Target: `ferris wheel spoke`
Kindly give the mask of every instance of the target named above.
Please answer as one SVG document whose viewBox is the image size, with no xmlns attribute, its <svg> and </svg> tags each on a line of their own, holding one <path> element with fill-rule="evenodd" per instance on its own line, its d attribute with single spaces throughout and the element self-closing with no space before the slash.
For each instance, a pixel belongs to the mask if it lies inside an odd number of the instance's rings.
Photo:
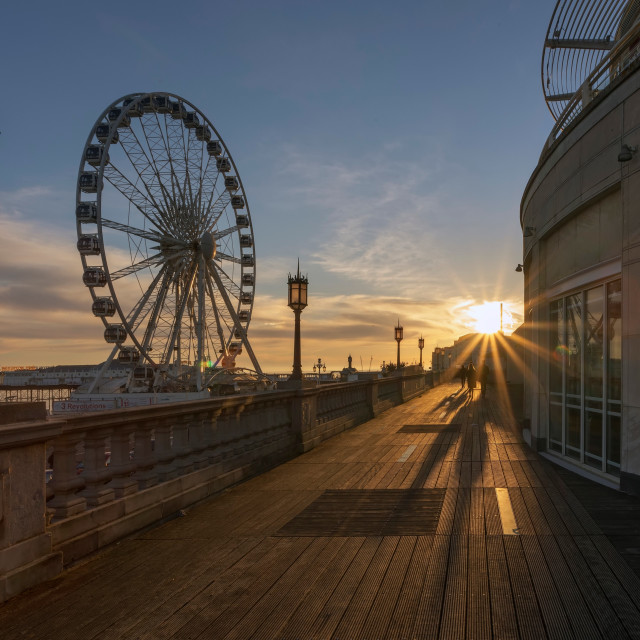
<svg viewBox="0 0 640 640">
<path fill-rule="evenodd" d="M 154 304 L 154 300 L 152 300 L 152 296 L 162 278 L 164 278 L 168 269 L 168 264 L 164 264 L 146 290 L 133 307 L 126 319 L 133 328 L 134 333 L 139 328 L 146 318 Z"/>
<path fill-rule="evenodd" d="M 220 194 L 213 205 L 208 208 L 207 213 L 205 217 L 203 226 L 204 230 L 209 230 L 213 229 L 229 204 L 231 200 L 231 195 L 229 191 L 226 190 Z"/>
<path fill-rule="evenodd" d="M 116 271 L 110 274 L 111 280 L 114 281 L 137 272 L 145 268 L 155 266 L 162 263 L 166 260 L 165 254 L 161 252 L 147 258 L 146 258 L 139 262 Z"/>
<path fill-rule="evenodd" d="M 217 167 L 215 156 L 210 156 L 201 175 L 201 188 L 202 196 L 199 203 L 202 219 L 200 232 L 210 231 L 221 214 L 230 201 L 232 195 L 223 186 L 219 188 L 218 183 L 219 177 L 224 175 Z M 214 197 L 216 200 L 214 204 Z"/>
<path fill-rule="evenodd" d="M 166 127 L 163 129 L 159 115 L 155 112 L 147 118 L 143 118 L 141 123 L 149 149 L 151 157 L 151 162 L 159 186 L 167 203 L 166 212 L 167 216 L 172 222 L 175 228 L 178 222 L 178 214 L 181 204 L 184 200 L 184 195 L 180 192 L 176 194 L 176 178 L 173 168 L 166 120 L 162 120 Z"/>
<path fill-rule="evenodd" d="M 154 158 L 151 142 L 152 136 L 146 132 L 144 121 L 147 116 L 143 116 L 141 124 L 147 143 L 147 150 L 141 142 L 133 128 L 126 128 L 121 135 L 120 142 L 128 159 L 145 188 L 159 215 L 167 226 L 171 227 L 171 215 L 169 211 L 172 199 L 163 182 Z"/>
<path fill-rule="evenodd" d="M 226 307 L 233 322 L 234 328 L 239 331 L 243 338 L 243 343 L 247 350 L 247 352 L 257 372 L 261 374 L 261 368 L 247 338 L 245 329 L 242 326 L 229 298 L 227 291 L 220 278 L 214 265 L 209 261 L 209 271 L 224 301 Z"/>
<path fill-rule="evenodd" d="M 121 136 L 120 142 L 131 165 L 145 187 L 149 196 L 153 201 L 160 213 L 166 214 L 161 204 L 166 201 L 166 196 L 162 189 L 163 185 L 154 162 L 153 156 L 150 157 L 151 150 L 147 139 L 147 149 L 141 142 L 136 132 L 133 128 L 126 128 L 123 132 Z M 147 138 L 143 125 L 143 132 Z"/>
<path fill-rule="evenodd" d="M 212 261 L 209 261 L 209 269 L 214 268 L 219 276 L 220 280 L 227 291 L 234 297 L 239 299 L 241 291 L 240 286 L 236 284 L 233 280 L 224 270 L 220 265 L 216 264 Z"/>
<path fill-rule="evenodd" d="M 103 218 L 101 220 L 102 226 L 126 233 L 126 234 L 135 236 L 149 240 L 158 242 L 170 240 L 175 243 L 176 240 L 167 236 L 154 231 L 148 230 L 140 229 Z"/>
<path fill-rule="evenodd" d="M 237 257 L 227 254 L 218 251 L 215 256 L 214 259 L 220 261 L 225 260 L 229 262 L 232 262 L 236 264 L 241 264 L 241 259 Z"/>
<path fill-rule="evenodd" d="M 179 170 L 186 174 L 186 160 L 184 142 L 184 129 L 182 119 L 176 120 L 172 119 L 165 119 L 165 126 L 169 163 L 171 173 L 170 177 L 174 202 L 179 203 L 186 203 L 185 194 L 181 185 L 178 173 Z M 176 195 L 176 188 L 178 192 Z"/>
<path fill-rule="evenodd" d="M 212 236 L 215 241 L 216 241 L 226 237 L 240 230 L 237 225 L 220 231 L 213 232 Z"/>
<path fill-rule="evenodd" d="M 202 161 L 203 149 L 202 144 L 196 137 L 195 130 L 189 129 L 187 135 L 187 163 L 188 173 L 186 177 L 188 178 L 189 204 L 190 208 L 194 211 L 199 211 L 199 204 L 201 196 L 202 182 Z"/>
<path fill-rule="evenodd" d="M 223 329 L 221 325 L 220 318 L 217 306 L 211 277 L 208 269 L 205 271 L 207 291 L 211 302 L 211 306 L 213 311 L 217 335 L 221 349 L 225 349 L 225 339 Z M 216 360 L 220 359 L 216 352 Z"/>
<path fill-rule="evenodd" d="M 167 298 L 170 282 L 173 276 L 173 270 L 168 267 L 163 277 L 158 294 L 153 304 L 150 317 L 145 330 L 141 346 L 146 353 L 149 349 L 158 327 L 158 320 Z"/>
<path fill-rule="evenodd" d="M 169 232 L 162 218 L 158 214 L 158 207 L 147 195 L 143 193 L 123 174 L 114 166 L 114 165 L 110 164 L 104 167 L 104 177 L 127 199 L 132 203 L 148 221 L 159 229 L 169 236 Z"/>
</svg>

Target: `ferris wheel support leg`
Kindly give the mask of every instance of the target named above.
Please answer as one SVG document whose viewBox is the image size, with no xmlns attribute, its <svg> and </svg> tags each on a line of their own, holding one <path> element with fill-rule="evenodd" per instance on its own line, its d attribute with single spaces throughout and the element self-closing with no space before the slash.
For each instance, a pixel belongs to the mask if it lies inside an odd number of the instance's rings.
<svg viewBox="0 0 640 640">
<path fill-rule="evenodd" d="M 110 355 L 98 373 L 96 377 L 90 386 L 88 392 L 89 394 L 93 393 L 95 388 L 102 379 L 105 372 L 109 367 L 114 360 L 115 356 L 119 349 L 119 345 L 115 345 Z"/>
<path fill-rule="evenodd" d="M 200 391 L 203 389 L 203 367 L 205 334 L 205 284 L 204 280 L 205 260 L 201 254 L 199 260 L 200 263 L 198 271 L 198 311 L 197 344 L 197 361 L 196 380 L 197 390 Z"/>
<path fill-rule="evenodd" d="M 234 323 L 234 327 L 238 330 L 242 338 L 243 344 L 246 348 L 247 352 L 256 371 L 261 374 L 262 371 L 255 355 L 248 340 L 246 333 L 243 328 L 231 303 L 226 290 L 216 270 L 215 266 L 210 262 L 209 271 L 214 279 L 217 287 L 222 296 L 228 311 Z"/>
</svg>

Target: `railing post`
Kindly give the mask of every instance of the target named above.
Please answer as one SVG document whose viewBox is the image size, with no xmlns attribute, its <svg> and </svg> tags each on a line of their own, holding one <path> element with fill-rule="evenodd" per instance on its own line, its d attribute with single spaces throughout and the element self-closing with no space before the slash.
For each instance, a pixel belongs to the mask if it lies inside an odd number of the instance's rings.
<svg viewBox="0 0 640 640">
<path fill-rule="evenodd" d="M 47 505 L 49 511 L 55 519 L 62 519 L 83 512 L 86 508 L 87 500 L 83 497 L 76 494 L 84 486 L 85 480 L 77 471 L 76 452 L 77 446 L 83 439 L 85 434 L 75 434 L 60 435 L 54 442 L 53 463 L 53 476 L 51 482 L 53 483 L 54 497 Z"/>
<path fill-rule="evenodd" d="M 184 475 L 193 471 L 193 463 L 190 457 L 191 450 L 189 444 L 188 421 L 190 416 L 181 415 L 173 425 L 173 445 L 175 453 L 175 466 L 178 476 Z"/>
<path fill-rule="evenodd" d="M 85 449 L 84 462 L 84 470 L 82 476 L 85 480 L 85 488 L 78 494 L 86 498 L 87 506 L 94 507 L 112 501 L 116 495 L 113 488 L 105 486 L 112 476 L 111 468 L 106 466 L 105 451 L 105 442 L 111 430 L 100 430 L 92 433 L 85 437 L 84 445 Z"/>
<path fill-rule="evenodd" d="M 205 447 L 204 452 L 207 458 L 207 464 L 212 465 L 219 461 L 220 455 L 219 446 L 218 419 L 222 412 L 222 408 L 216 408 L 218 409 L 209 410 L 203 422 L 204 432 L 204 439 Z"/>
<path fill-rule="evenodd" d="M 298 453 L 303 453 L 312 449 L 316 445 L 314 433 L 314 429 L 316 425 L 317 403 L 317 393 L 312 394 L 304 391 L 296 391 L 292 401 L 292 427 L 297 439 Z"/>
<path fill-rule="evenodd" d="M 208 456 L 204 453 L 206 448 L 205 435 L 205 431 L 203 422 L 206 415 L 200 412 L 197 412 L 189 417 L 188 427 L 190 451 L 190 459 L 194 469 L 197 470 L 206 467 L 208 462 Z"/>
<path fill-rule="evenodd" d="M 111 459 L 110 466 L 112 474 L 112 479 L 108 486 L 114 489 L 116 498 L 121 498 L 134 493 L 138 491 L 138 484 L 137 480 L 131 477 L 136 468 L 135 462 L 131 460 L 130 451 L 130 437 L 134 430 L 133 426 L 126 423 L 115 430 L 111 437 Z"/>
<path fill-rule="evenodd" d="M 142 425 L 136 428 L 134 440 L 134 462 L 137 468 L 135 475 L 139 489 L 145 489 L 158 484 L 158 474 L 155 467 L 157 462 L 155 453 L 152 447 L 152 435 L 155 425 L 155 421 L 145 421 Z"/>
<path fill-rule="evenodd" d="M 368 396 L 367 400 L 370 408 L 371 416 L 376 417 L 380 412 L 378 407 L 379 401 L 379 386 L 378 379 L 372 379 L 369 384 L 367 391 Z"/>
<path fill-rule="evenodd" d="M 177 476 L 177 471 L 174 462 L 176 457 L 175 448 L 171 446 L 171 436 L 173 420 L 170 418 L 163 418 L 156 424 L 155 431 L 155 453 L 158 464 L 156 470 L 160 481 L 164 481 L 172 479 Z"/>
</svg>

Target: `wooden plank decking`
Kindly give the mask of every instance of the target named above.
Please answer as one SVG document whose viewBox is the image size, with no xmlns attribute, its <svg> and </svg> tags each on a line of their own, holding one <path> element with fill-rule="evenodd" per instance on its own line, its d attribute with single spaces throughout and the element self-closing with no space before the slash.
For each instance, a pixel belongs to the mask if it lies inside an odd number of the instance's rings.
<svg viewBox="0 0 640 640">
<path fill-rule="evenodd" d="M 0 607 L 0 639 L 119 638 L 163 639 L 404 640 L 419 638 L 483 639 L 534 638 L 640 638 L 640 581 L 551 465 L 532 452 L 520 438 L 505 404 L 491 397 L 471 399 L 455 385 L 443 385 L 327 442 L 308 453 L 189 510 L 186 515 L 121 542 L 50 583 L 27 592 Z M 510 507 L 517 531 L 504 532 Z"/>
</svg>

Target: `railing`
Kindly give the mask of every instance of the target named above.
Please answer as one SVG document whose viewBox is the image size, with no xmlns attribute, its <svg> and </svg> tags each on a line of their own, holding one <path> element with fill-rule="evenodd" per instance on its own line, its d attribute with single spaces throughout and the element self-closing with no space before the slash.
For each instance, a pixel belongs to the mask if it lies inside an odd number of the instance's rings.
<svg viewBox="0 0 640 640">
<path fill-rule="evenodd" d="M 326 438 L 373 417 L 381 411 L 421 393 L 425 387 L 425 373 L 359 382 L 334 384 L 305 389 L 136 408 L 0 427 L 0 601 L 39 581 L 52 577 L 68 564 L 121 537 L 173 515 L 181 509 L 312 448 Z M 46 461 L 50 462 L 52 468 L 46 473 Z M 15 551 L 27 545 L 28 551 Z"/>
<path fill-rule="evenodd" d="M 640 23 L 638 23 L 622 38 L 618 42 L 608 55 L 604 57 L 578 90 L 569 101 L 557 120 L 548 138 L 542 153 L 543 157 L 557 139 L 561 137 L 568 127 L 593 100 L 602 95 L 609 86 L 623 77 L 637 66 L 640 55 Z"/>
</svg>

